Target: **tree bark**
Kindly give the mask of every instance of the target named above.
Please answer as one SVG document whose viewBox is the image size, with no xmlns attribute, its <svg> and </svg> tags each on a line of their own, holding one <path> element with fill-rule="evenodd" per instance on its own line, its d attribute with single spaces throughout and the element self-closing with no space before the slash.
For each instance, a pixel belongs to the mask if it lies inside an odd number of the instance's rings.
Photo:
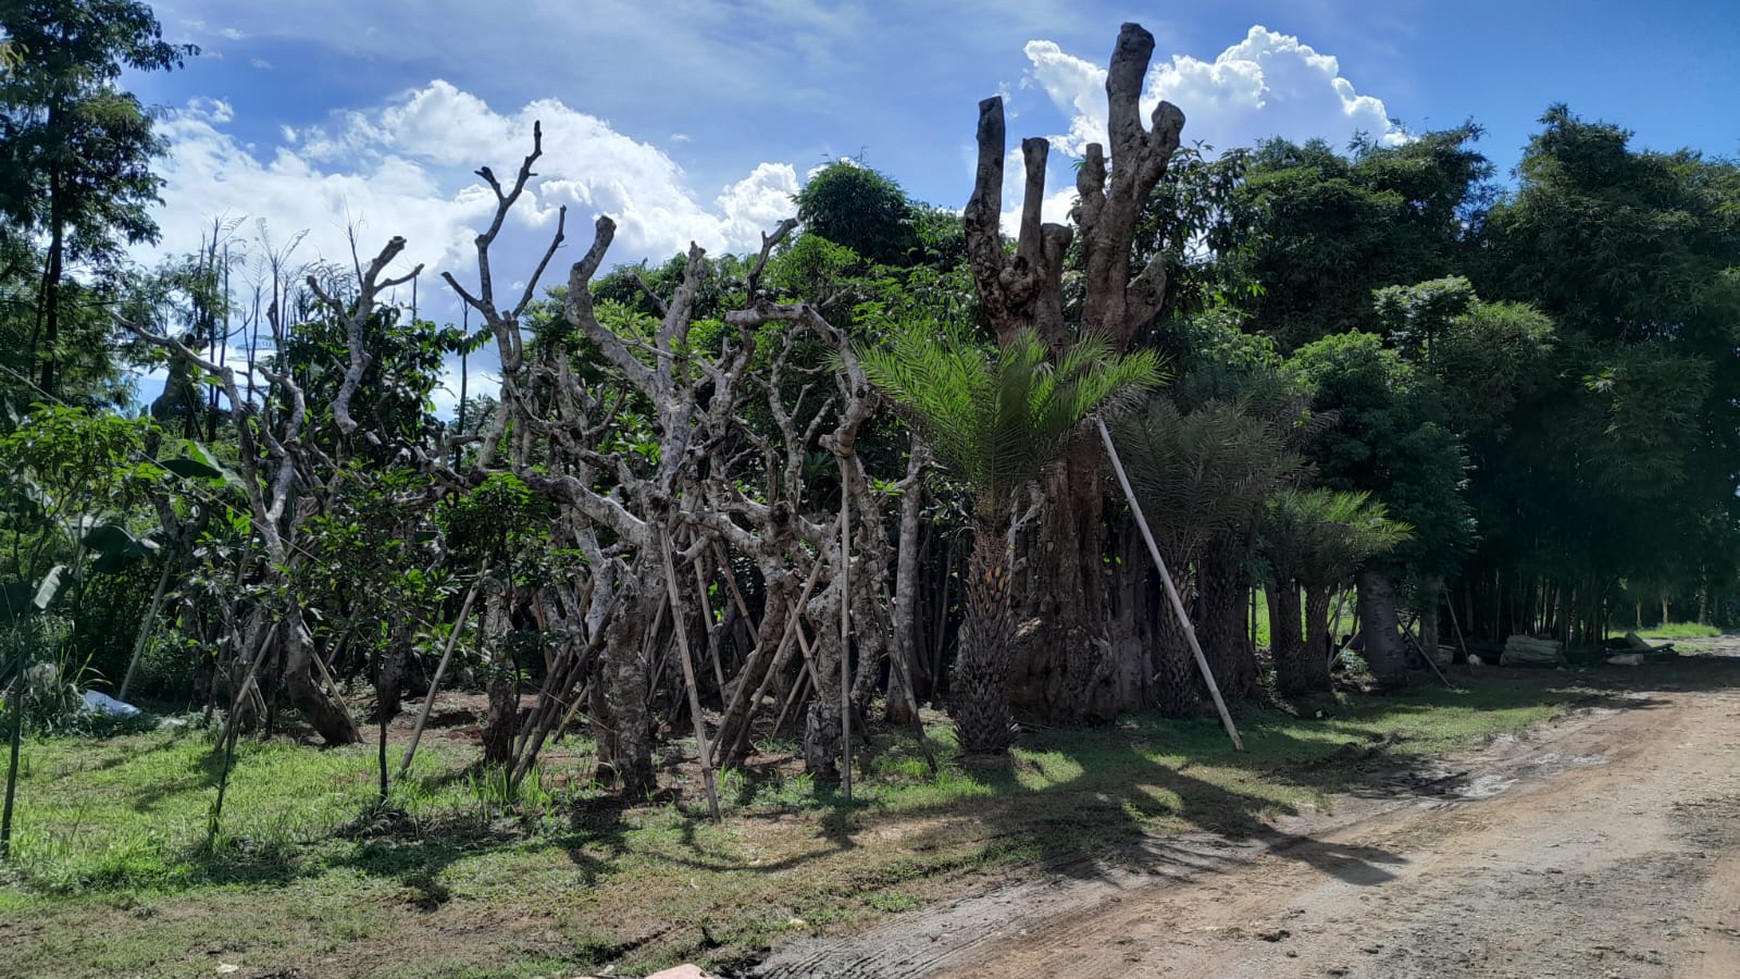
<svg viewBox="0 0 1740 979">
<path fill-rule="evenodd" d="M 284 685 L 292 704 L 329 745 L 353 744 L 361 740 L 360 733 L 347 707 L 334 691 L 330 691 L 314 659 L 315 655 L 306 627 L 299 614 L 291 614 L 282 633 L 284 645 Z"/>
<path fill-rule="evenodd" d="M 1312 681 L 1305 659 L 1306 649 L 1302 631 L 1299 589 L 1295 582 L 1270 580 L 1266 589 L 1270 612 L 1270 647 L 1276 673 L 1277 688 L 1283 695 L 1294 696 L 1313 692 Z"/>
<path fill-rule="evenodd" d="M 1159 711 L 1166 716 L 1183 717 L 1195 714 L 1200 704 L 1196 671 L 1183 624 L 1169 610 L 1158 619 L 1153 666 L 1156 679 L 1155 700 Z M 1173 572 L 1174 584 L 1181 596 L 1188 594 L 1188 571 L 1180 569 Z"/>
<path fill-rule="evenodd" d="M 1333 585 L 1307 585 L 1305 589 L 1305 631 L 1300 654 L 1301 673 L 1308 691 L 1328 693 L 1333 689 L 1329 661 L 1329 652 L 1334 640 L 1330 632 L 1329 615 Z"/>
<path fill-rule="evenodd" d="M 1401 645 L 1393 584 L 1387 572 L 1375 568 L 1359 572 L 1357 605 L 1364 644 L 1364 657 L 1373 674 L 1386 685 L 1405 682 L 1407 675 L 1407 660 Z"/>
<path fill-rule="evenodd" d="M 1248 590 L 1240 564 L 1243 549 L 1237 539 L 1224 535 L 1207 545 L 1198 563 L 1199 616 L 1198 635 L 1224 699 L 1231 704 L 1254 694 L 1257 678 L 1257 667 L 1245 619 Z"/>
<path fill-rule="evenodd" d="M 966 615 L 960 639 L 960 651 L 951 685 L 953 693 L 952 709 L 958 741 L 963 751 L 970 755 L 997 755 L 1006 752 L 1014 740 L 1015 729 L 1007 698 L 1008 648 L 1013 629 L 1010 602 L 1010 577 L 1011 557 L 1006 537 L 994 523 L 977 522 L 973 549 L 969 562 L 969 579 L 966 591 Z"/>
</svg>

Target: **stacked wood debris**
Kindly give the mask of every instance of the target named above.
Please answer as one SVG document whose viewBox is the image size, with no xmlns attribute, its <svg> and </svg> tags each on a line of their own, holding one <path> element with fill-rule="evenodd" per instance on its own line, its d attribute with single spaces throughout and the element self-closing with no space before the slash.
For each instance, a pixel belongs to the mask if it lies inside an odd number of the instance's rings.
<svg viewBox="0 0 1740 979">
<path fill-rule="evenodd" d="M 1555 666 L 1564 664 L 1563 645 L 1560 641 L 1536 639 L 1525 635 L 1512 635 L 1507 639 L 1500 660 L 1501 666 Z"/>
</svg>

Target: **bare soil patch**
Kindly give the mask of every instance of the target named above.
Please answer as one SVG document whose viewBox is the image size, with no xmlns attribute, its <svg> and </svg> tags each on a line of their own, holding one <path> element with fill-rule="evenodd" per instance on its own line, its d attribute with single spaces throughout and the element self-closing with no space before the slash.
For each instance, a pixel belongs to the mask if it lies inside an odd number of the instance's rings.
<svg viewBox="0 0 1740 979">
<path fill-rule="evenodd" d="M 983 891 L 849 939 L 813 938 L 788 947 L 758 967 L 755 976 L 878 979 L 921 976 L 1238 977 L 1338 976 L 1395 979 L 1438 977 L 1740 977 L 1740 691 L 1672 690 L 1602 696 L 1523 736 L 1501 736 L 1484 748 L 1429 769 L 1380 774 L 1366 791 L 1339 797 L 1328 810 L 1281 817 L 1237 836 L 1206 834 L 1151 841 L 1104 858 L 1074 861 L 1029 880 Z"/>
</svg>

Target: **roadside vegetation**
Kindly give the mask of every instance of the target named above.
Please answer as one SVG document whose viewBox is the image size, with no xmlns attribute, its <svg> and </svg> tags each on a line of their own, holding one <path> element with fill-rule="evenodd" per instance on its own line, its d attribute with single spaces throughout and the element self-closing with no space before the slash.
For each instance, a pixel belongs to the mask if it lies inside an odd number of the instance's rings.
<svg viewBox="0 0 1740 979">
<path fill-rule="evenodd" d="M 1740 164 L 1694 151 L 1642 150 L 1623 127 L 1546 105 L 1512 180 L 1502 184 L 1472 122 L 1401 141 L 1192 146 L 1185 108 L 1143 98 L 1156 40 L 1124 24 L 1106 75 L 1108 138 L 1077 159 L 1068 225 L 1041 221 L 1051 147 L 1023 142 L 1027 197 L 1005 201 L 1011 140 L 1000 98 L 979 105 L 976 176 L 964 199 L 927 204 L 857 159 L 820 167 L 750 253 L 625 257 L 611 215 L 561 211 L 527 224 L 546 149 L 540 124 L 498 146 L 467 193 L 491 208 L 465 261 L 439 270 L 412 264 L 395 229 L 355 229 L 353 262 L 314 261 L 288 236 L 222 223 L 140 268 L 128 249 L 157 239 L 158 119 L 121 81 L 192 59 L 139 0 L 42 0 L 0 5 L 0 296 L 0 713 L 6 780 L 0 830 L 0 971 L 31 975 L 206 974 L 218 966 L 293 961 L 306 975 L 528 975 L 746 957 L 780 938 L 919 906 L 969 881 L 1194 827 L 1269 840 L 1271 816 L 1326 804 L 1376 773 L 1538 722 L 1585 693 L 1571 664 L 1603 664 L 1634 627 L 1652 637 L 1709 634 L 1740 624 L 1740 371 Z M 1638 648 L 1639 678 L 1721 667 Z M 131 378 L 143 369 L 164 379 L 161 395 L 143 404 Z"/>
<path fill-rule="evenodd" d="M 176 728 L 93 741 L 68 737 L 33 743 L 21 791 L 23 832 L 0 901 L 0 972 L 47 977 L 125 974 L 206 975 L 220 961 L 251 967 L 295 967 L 310 975 L 525 976 L 612 966 L 622 975 L 686 960 L 722 965 L 753 956 L 783 938 L 860 925 L 1013 872 L 1096 853 L 1118 861 L 1118 847 L 1148 835 L 1201 830 L 1272 841 L 1274 816 L 1332 808 L 1336 794 L 1544 720 L 1593 693 L 1564 675 L 1461 679 L 1461 690 L 1430 686 L 1391 696 L 1345 694 L 1315 702 L 1304 717 L 1247 705 L 1236 715 L 1248 750 L 1234 752 L 1212 719 L 1172 720 L 1141 714 L 1098 729 L 1028 734 L 1007 767 L 947 765 L 933 777 L 904 730 L 878 730 L 863 754 L 852 800 L 804 775 L 793 745 L 769 745 L 763 764 L 730 774 L 722 783 L 723 822 L 709 822 L 689 743 L 672 743 L 673 791 L 661 800 L 627 808 L 589 779 L 592 746 L 565 742 L 514 793 L 473 768 L 466 748 L 442 742 L 423 750 L 385 809 L 377 804 L 371 744 L 315 752 L 293 742 L 243 743 L 220 837 L 206 836 L 216 777 L 209 731 Z M 434 922 L 450 932 L 495 931 L 462 949 L 427 940 Z M 954 753 L 947 724 L 935 717 L 927 729 L 934 751 Z"/>
</svg>

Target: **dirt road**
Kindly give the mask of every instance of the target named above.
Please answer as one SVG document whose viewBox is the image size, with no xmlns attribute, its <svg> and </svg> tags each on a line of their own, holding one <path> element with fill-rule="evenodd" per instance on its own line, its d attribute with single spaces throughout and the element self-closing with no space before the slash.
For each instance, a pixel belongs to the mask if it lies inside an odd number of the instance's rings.
<svg viewBox="0 0 1740 979">
<path fill-rule="evenodd" d="M 1503 739 L 1438 771 L 1398 773 L 1363 797 L 1341 799 L 1330 813 L 1280 821 L 1256 838 L 1238 841 L 1206 835 L 1158 842 L 1115 858 L 1061 868 L 1044 878 L 913 914 L 854 940 L 813 940 L 785 949 L 756 973 L 766 979 L 801 977 L 1270 977 L 1588 977 L 1734 979 L 1740 976 L 1740 691 L 1628 693 L 1601 699 L 1521 738 Z"/>
</svg>

